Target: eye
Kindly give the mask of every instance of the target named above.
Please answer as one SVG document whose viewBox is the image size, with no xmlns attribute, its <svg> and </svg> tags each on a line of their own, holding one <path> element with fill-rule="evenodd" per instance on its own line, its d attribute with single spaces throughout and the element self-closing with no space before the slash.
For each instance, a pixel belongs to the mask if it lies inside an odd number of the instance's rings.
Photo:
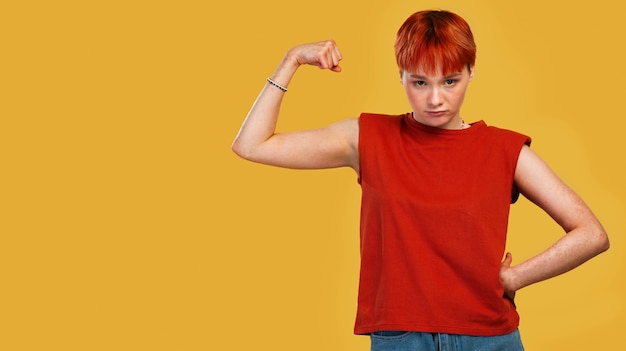
<svg viewBox="0 0 626 351">
<path fill-rule="evenodd" d="M 425 86 L 426 84 L 426 82 L 421 80 L 417 81 L 415 81 L 414 84 L 416 86 Z"/>
<path fill-rule="evenodd" d="M 444 81 L 444 84 L 448 86 L 454 85 L 457 81 L 458 80 L 452 79 L 448 79 Z"/>
</svg>

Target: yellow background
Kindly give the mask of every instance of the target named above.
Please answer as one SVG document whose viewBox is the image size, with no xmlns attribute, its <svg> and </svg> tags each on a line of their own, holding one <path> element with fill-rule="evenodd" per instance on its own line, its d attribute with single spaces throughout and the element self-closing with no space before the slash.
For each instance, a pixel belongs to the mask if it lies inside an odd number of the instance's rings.
<svg viewBox="0 0 626 351">
<path fill-rule="evenodd" d="M 571 273 L 518 292 L 522 336 L 528 350 L 590 350 L 623 348 L 625 248 L 624 121 L 625 74 L 623 43 L 625 6 L 615 1 L 405 1 L 176 1 L 5 1 L 0 7 L 0 312 L 0 350 L 368 350 L 368 338 L 352 335 L 358 275 L 358 222 L 360 189 L 351 170 L 298 171 L 273 168 L 242 161 L 231 152 L 230 144 L 255 97 L 287 49 L 299 43 L 334 38 L 345 55 L 340 75 L 307 66 L 298 72 L 288 91 L 279 130 L 316 127 L 364 112 L 402 113 L 409 110 L 398 79 L 392 48 L 395 31 L 407 16 L 419 9 L 444 8 L 459 12 L 471 24 L 478 46 L 477 74 L 468 92 L 463 114 L 467 121 L 481 120 L 533 136 L 533 147 L 589 203 L 611 234 L 612 249 Z M 517 263 L 553 243 L 562 231 L 524 198 L 512 208 L 509 246 Z"/>
</svg>

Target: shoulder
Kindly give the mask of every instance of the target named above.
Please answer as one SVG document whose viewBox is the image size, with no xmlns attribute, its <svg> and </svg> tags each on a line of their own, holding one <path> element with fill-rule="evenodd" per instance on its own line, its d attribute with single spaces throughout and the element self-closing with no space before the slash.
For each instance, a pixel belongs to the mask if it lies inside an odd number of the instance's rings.
<svg viewBox="0 0 626 351">
<path fill-rule="evenodd" d="M 404 115 L 391 115 L 387 114 L 367 113 L 362 113 L 359 118 L 359 124 L 361 133 L 369 131 L 370 132 L 377 131 L 382 133 L 383 130 L 396 128 L 402 124 L 403 119 Z"/>
<path fill-rule="evenodd" d="M 391 115 L 387 114 L 369 113 L 361 113 L 359 120 L 363 122 L 369 122 L 374 123 L 378 122 L 383 123 L 392 123 L 401 121 L 405 115 Z"/>
<path fill-rule="evenodd" d="M 516 144 L 520 144 L 530 145 L 533 139 L 529 136 L 519 132 L 494 126 L 488 126 L 484 129 L 487 131 L 488 135 L 494 138 L 500 139 L 504 141 L 512 142 Z"/>
</svg>

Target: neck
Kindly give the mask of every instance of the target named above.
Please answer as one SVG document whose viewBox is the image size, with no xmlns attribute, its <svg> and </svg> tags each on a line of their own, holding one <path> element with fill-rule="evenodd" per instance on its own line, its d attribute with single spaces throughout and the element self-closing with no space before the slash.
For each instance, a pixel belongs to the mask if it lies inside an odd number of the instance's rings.
<svg viewBox="0 0 626 351">
<path fill-rule="evenodd" d="M 440 128 L 453 130 L 457 129 L 460 130 L 470 128 L 471 126 L 470 124 L 466 124 L 464 120 L 460 117 L 459 118 L 459 126 L 457 127 L 438 127 Z M 415 118 L 415 115 L 412 111 L 411 115 L 412 117 L 416 122 L 422 123 L 424 122 L 421 122 Z"/>
</svg>

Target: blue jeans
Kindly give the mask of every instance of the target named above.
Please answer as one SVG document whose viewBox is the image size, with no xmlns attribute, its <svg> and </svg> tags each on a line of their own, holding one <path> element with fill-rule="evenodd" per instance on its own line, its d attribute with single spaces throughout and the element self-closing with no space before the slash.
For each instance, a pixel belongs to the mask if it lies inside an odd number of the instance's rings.
<svg viewBox="0 0 626 351">
<path fill-rule="evenodd" d="M 371 342 L 371 351 L 522 351 L 524 350 L 518 329 L 512 333 L 500 336 L 475 336 L 435 333 L 409 332 L 397 331 L 383 331 L 370 334 Z"/>
</svg>

